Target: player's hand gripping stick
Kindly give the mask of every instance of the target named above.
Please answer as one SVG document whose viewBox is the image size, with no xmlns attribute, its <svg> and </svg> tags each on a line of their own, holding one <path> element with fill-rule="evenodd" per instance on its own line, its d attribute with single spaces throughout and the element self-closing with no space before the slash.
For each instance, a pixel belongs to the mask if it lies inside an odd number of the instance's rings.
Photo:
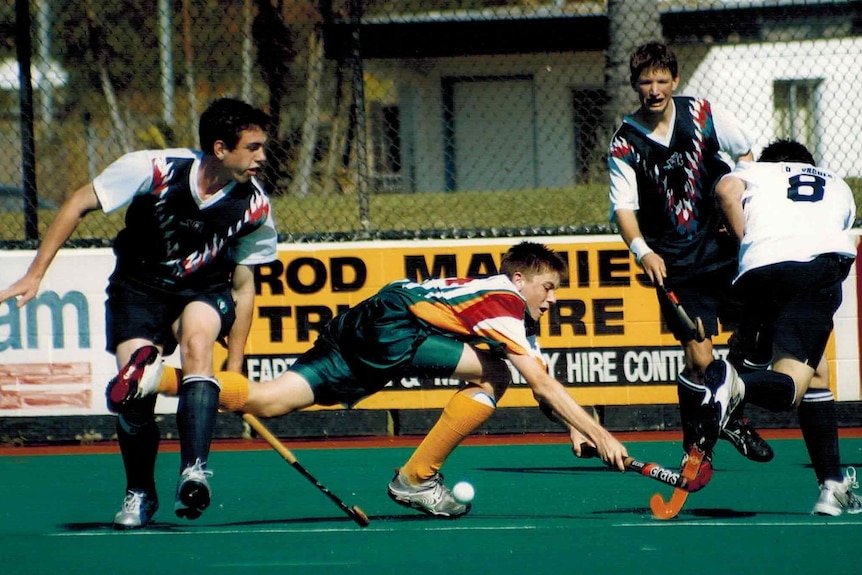
<svg viewBox="0 0 862 575">
<path fill-rule="evenodd" d="M 657 463 L 641 461 L 631 457 L 626 457 L 623 462 L 626 469 L 687 492 L 693 492 L 701 489 L 709 482 L 709 477 L 694 476 L 688 477 L 681 473 L 664 467 Z M 581 446 L 581 457 L 598 457 L 599 453 L 595 447 L 584 442 Z"/>
</svg>

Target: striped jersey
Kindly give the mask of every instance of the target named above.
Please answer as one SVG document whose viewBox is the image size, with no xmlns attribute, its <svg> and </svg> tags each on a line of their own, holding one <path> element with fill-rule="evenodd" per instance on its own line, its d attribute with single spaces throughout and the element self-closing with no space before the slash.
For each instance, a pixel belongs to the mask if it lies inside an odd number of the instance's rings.
<svg viewBox="0 0 862 575">
<path fill-rule="evenodd" d="M 94 179 L 93 184 L 103 210 L 108 213 L 126 205 L 125 226 L 114 242 L 118 273 L 148 285 L 186 289 L 203 289 L 228 284 L 236 264 L 253 265 L 273 261 L 277 252 L 277 236 L 273 222 L 269 198 L 255 178 L 244 184 L 233 182 L 204 201 L 197 192 L 197 179 L 203 153 L 187 149 L 133 151 L 116 160 Z"/>
<path fill-rule="evenodd" d="M 831 171 L 801 163 L 779 163 L 759 162 L 740 164 L 731 175 L 744 181 L 747 185 L 742 197 L 744 220 L 744 234 L 740 245 L 738 278 L 749 270 L 785 261 L 808 262 L 823 254 L 834 253 L 854 258 L 856 254 L 855 242 L 848 232 L 854 223 L 856 208 L 852 192 L 844 180 Z"/>
<path fill-rule="evenodd" d="M 527 312 L 526 302 L 513 282 L 504 274 L 484 278 L 472 279 L 459 279 L 453 278 L 431 279 L 418 283 L 406 281 L 393 282 L 390 286 L 398 288 L 407 295 L 410 310 L 417 318 L 447 334 L 453 334 L 471 344 L 487 344 L 493 349 L 503 349 L 511 354 L 532 356 L 545 366 L 543 358 L 536 339 L 534 322 Z"/>
</svg>

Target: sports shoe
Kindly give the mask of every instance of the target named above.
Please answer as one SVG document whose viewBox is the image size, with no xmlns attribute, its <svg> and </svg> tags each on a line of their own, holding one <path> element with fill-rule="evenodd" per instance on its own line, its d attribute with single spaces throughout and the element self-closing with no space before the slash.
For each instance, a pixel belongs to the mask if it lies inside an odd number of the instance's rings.
<svg viewBox="0 0 862 575">
<path fill-rule="evenodd" d="M 850 514 L 857 514 L 862 513 L 862 500 L 851 490 L 859 488 L 854 467 L 847 467 L 843 481 L 825 480 L 820 489 L 820 495 L 813 509 L 812 514 L 819 515 L 839 516 L 845 511 Z"/>
<path fill-rule="evenodd" d="M 418 510 L 429 515 L 441 517 L 454 518 L 464 515 L 470 511 L 471 503 L 464 504 L 457 502 L 448 488 L 443 485 L 443 474 L 437 473 L 429 479 L 417 485 L 413 485 L 408 482 L 405 476 L 398 471 L 388 486 L 388 494 L 391 499 L 400 505 Z"/>
<path fill-rule="evenodd" d="M 108 408 L 111 412 L 118 413 L 132 399 L 152 395 L 157 392 L 164 364 L 156 347 L 149 345 L 135 350 L 132 354 L 128 362 L 108 384 L 106 391 Z"/>
<path fill-rule="evenodd" d="M 771 447 L 757 432 L 749 423 L 747 419 L 742 418 L 740 419 L 731 419 L 720 433 L 720 438 L 727 440 L 744 456 L 750 460 L 757 462 L 767 462 L 773 459 L 774 453 Z"/>
<path fill-rule="evenodd" d="M 211 490 L 207 479 L 214 473 L 204 468 L 204 464 L 198 458 L 194 464 L 185 468 L 181 474 L 177 487 L 174 509 L 175 514 L 179 517 L 192 520 L 198 518 L 209 505 L 211 500 Z"/>
<path fill-rule="evenodd" d="M 700 445 L 705 452 L 711 452 L 721 432 L 726 426 L 734 410 L 741 404 L 745 391 L 745 385 L 733 367 L 727 361 L 719 359 L 710 363 L 704 371 L 704 384 L 706 391 L 700 411 L 699 421 Z"/>
<path fill-rule="evenodd" d="M 123 502 L 122 508 L 115 516 L 113 522 L 114 529 L 121 530 L 126 530 L 142 528 L 148 524 L 159 507 L 157 495 L 153 493 L 148 493 L 144 491 L 134 490 L 128 490 Z"/>
</svg>

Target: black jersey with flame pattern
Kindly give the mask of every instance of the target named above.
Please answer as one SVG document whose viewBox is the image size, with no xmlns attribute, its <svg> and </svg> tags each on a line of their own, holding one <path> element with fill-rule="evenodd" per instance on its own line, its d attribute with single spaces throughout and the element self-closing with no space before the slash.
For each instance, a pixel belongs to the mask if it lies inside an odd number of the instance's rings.
<svg viewBox="0 0 862 575">
<path fill-rule="evenodd" d="M 262 251 L 274 251 L 275 233 L 271 225 L 269 199 L 254 178 L 245 183 L 232 183 L 206 201 L 201 201 L 193 188 L 201 154 L 183 150 L 132 153 L 132 161 L 125 161 L 123 172 L 109 168 L 93 182 L 101 199 L 120 203 L 130 194 L 110 187 L 134 187 L 125 216 L 126 227 L 120 232 L 113 245 L 117 260 L 116 274 L 155 287 L 178 289 L 205 289 L 229 284 L 232 272 L 240 259 L 235 251 L 242 241 L 247 244 L 242 253 L 249 254 L 255 250 L 254 244 L 273 244 Z M 264 225 L 272 228 L 265 243 L 252 238 Z M 141 173 L 148 163 L 152 172 L 146 176 Z"/>
<path fill-rule="evenodd" d="M 669 267 L 669 275 L 685 276 L 695 268 L 703 271 L 730 264 L 735 260 L 735 253 L 729 236 L 719 234 L 721 219 L 714 192 L 714 185 L 721 176 L 730 171 L 730 167 L 719 155 L 720 147 L 709 102 L 700 98 L 673 96 L 677 116 L 668 146 L 657 142 L 633 125 L 624 122 L 613 137 L 609 153 L 633 167 L 637 177 L 639 209 L 637 215 L 639 228 L 648 245 L 664 258 Z"/>
</svg>

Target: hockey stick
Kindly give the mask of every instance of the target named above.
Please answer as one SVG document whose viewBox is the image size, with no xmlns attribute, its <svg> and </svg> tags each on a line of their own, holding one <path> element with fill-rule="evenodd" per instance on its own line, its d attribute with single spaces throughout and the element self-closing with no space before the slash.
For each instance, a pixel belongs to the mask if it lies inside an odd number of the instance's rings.
<svg viewBox="0 0 862 575">
<path fill-rule="evenodd" d="M 704 325 L 700 317 L 691 318 L 680 302 L 675 293 L 663 284 L 658 287 L 671 305 L 678 319 L 689 331 L 693 339 L 699 342 L 703 342 L 706 338 Z"/>
<path fill-rule="evenodd" d="M 703 485 L 690 485 L 691 479 L 687 478 L 680 473 L 666 468 L 656 463 L 640 461 L 631 457 L 624 457 L 624 465 L 626 469 L 673 487 L 677 490 L 682 490 L 687 493 L 690 489 L 695 490 L 700 489 Z M 584 443 L 581 446 L 581 457 L 599 457 L 597 449 L 591 445 Z"/>
<path fill-rule="evenodd" d="M 655 518 L 661 520 L 668 520 L 678 516 L 684 505 L 691 490 L 675 488 L 669 501 L 664 500 L 661 494 L 657 493 L 653 494 L 650 500 L 650 508 Z M 698 489 L 706 485 L 711 477 L 711 468 L 704 468 L 704 474 L 701 478 L 701 467 L 704 461 L 704 452 L 694 445 L 688 453 L 688 457 L 681 474 L 690 487 L 695 480 L 699 483 Z"/>
<path fill-rule="evenodd" d="M 256 417 L 252 414 L 244 413 L 242 417 L 266 442 L 282 456 L 284 460 L 292 466 L 328 497 L 355 522 L 361 527 L 366 527 L 370 524 L 370 520 L 366 514 L 356 506 L 349 507 L 338 497 L 331 492 L 323 485 L 301 465 L 291 451 Z"/>
</svg>

